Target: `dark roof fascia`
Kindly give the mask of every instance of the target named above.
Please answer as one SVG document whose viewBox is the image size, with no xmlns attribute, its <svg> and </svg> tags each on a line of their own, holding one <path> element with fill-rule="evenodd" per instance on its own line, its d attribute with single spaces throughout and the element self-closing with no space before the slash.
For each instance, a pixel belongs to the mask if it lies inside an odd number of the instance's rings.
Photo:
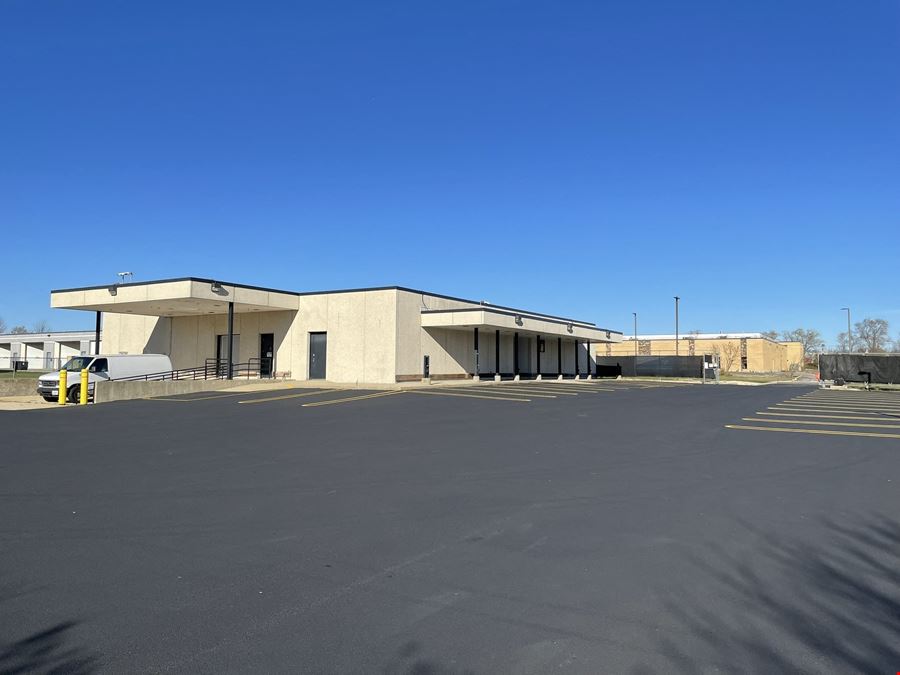
<svg viewBox="0 0 900 675">
<path fill-rule="evenodd" d="M 301 294 L 295 292 L 237 283 L 211 279 L 194 277 L 167 278 L 166 279 L 121 283 L 113 283 L 100 285 L 61 289 L 53 289 L 50 293 L 58 293 L 83 291 L 107 289 L 114 286 L 123 288 L 128 287 L 154 285 L 168 283 L 184 282 L 186 281 L 208 283 L 218 283 L 224 286 L 228 286 L 268 292 L 274 292 L 296 296 Z"/>
<path fill-rule="evenodd" d="M 478 301 L 401 286 L 389 286 L 367 287 L 321 291 L 296 292 L 198 277 L 180 277 L 174 278 L 123 283 L 113 283 L 101 285 L 51 290 L 51 293 L 60 293 L 106 289 L 113 286 L 122 287 L 141 286 L 188 281 L 206 283 L 219 283 L 223 285 L 267 292 L 273 292 L 300 297 L 305 296 L 394 290 L 476 305 L 480 307 L 503 310 L 520 314 L 543 317 L 569 323 L 578 324 L 586 326 L 595 326 L 594 323 L 558 316 L 537 313 L 532 311 L 499 305 L 488 304 Z M 618 331 L 609 331 L 617 333 L 622 334 Z"/>
<path fill-rule="evenodd" d="M 421 314 L 435 314 L 450 313 L 466 311 L 483 311 L 506 316 L 521 316 L 527 318 L 536 319 L 556 324 L 565 325 L 571 325 L 592 330 L 596 330 L 604 332 L 621 334 L 621 332 L 599 327 L 592 323 L 582 322 L 571 320 L 567 320 L 529 312 L 511 311 L 498 309 L 494 306 L 488 306 L 484 305 L 476 307 L 452 309 L 428 310 L 422 310 Z"/>
</svg>

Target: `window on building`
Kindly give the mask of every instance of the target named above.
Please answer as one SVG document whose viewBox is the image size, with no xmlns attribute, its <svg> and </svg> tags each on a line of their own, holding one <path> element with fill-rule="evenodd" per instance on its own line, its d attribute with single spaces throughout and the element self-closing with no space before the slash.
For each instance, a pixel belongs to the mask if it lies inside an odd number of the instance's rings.
<svg viewBox="0 0 900 675">
<path fill-rule="evenodd" d="M 747 370 L 748 368 L 748 359 L 746 356 L 742 356 L 741 359 L 741 369 L 743 370 Z"/>
</svg>

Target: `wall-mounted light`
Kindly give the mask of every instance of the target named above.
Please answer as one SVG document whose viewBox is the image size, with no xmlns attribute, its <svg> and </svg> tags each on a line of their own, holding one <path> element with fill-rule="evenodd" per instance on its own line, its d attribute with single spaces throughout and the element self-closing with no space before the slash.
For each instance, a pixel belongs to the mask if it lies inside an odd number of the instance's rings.
<svg viewBox="0 0 900 675">
<path fill-rule="evenodd" d="M 573 333 L 573 325 L 572 323 L 568 323 L 567 326 L 567 330 L 569 333 Z"/>
<path fill-rule="evenodd" d="M 223 288 L 221 283 L 217 281 L 213 281 L 211 284 L 211 291 L 215 293 L 217 293 L 223 290 Z"/>
<path fill-rule="evenodd" d="M 515 321 L 516 325 L 522 326 L 523 324 L 523 320 L 521 315 L 515 315 Z"/>
<path fill-rule="evenodd" d="M 108 291 L 111 296 L 116 296 L 117 294 L 117 289 L 116 285 L 111 285 L 113 286 L 108 287 Z"/>
</svg>

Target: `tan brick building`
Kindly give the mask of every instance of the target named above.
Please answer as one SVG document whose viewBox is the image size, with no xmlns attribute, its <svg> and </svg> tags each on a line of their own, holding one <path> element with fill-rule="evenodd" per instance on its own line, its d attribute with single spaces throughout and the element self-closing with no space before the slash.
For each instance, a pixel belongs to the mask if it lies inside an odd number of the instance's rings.
<svg viewBox="0 0 900 675">
<path fill-rule="evenodd" d="M 782 342 L 773 340 L 758 333 L 741 333 L 713 334 L 705 333 L 679 336 L 677 354 L 684 355 L 718 354 L 723 372 L 781 372 L 801 369 L 803 362 L 803 347 L 801 342 Z M 638 335 L 636 351 L 634 337 L 626 338 L 621 342 L 596 345 L 596 356 L 671 355 L 676 355 L 676 341 L 674 335 Z"/>
</svg>

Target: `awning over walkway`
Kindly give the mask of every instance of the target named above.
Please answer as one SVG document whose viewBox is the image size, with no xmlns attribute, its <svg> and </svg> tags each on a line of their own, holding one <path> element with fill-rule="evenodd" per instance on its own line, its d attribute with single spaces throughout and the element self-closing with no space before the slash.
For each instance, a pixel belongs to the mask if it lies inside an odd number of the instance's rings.
<svg viewBox="0 0 900 675">
<path fill-rule="evenodd" d="M 537 315 L 486 308 L 465 308 L 448 310 L 422 310 L 421 315 L 421 324 L 423 328 L 466 329 L 476 328 L 488 330 L 498 330 L 526 335 L 539 335 L 543 337 L 557 337 L 594 342 L 621 342 L 622 333 L 601 328 L 587 322 L 570 321 Z"/>
<path fill-rule="evenodd" d="M 235 312 L 261 312 L 295 310 L 299 308 L 298 295 L 291 293 L 225 283 L 207 279 L 188 278 L 140 283 L 112 284 L 105 286 L 51 291 L 51 307 L 92 311 L 168 317 L 210 314 L 227 314 L 231 302 Z"/>
</svg>

